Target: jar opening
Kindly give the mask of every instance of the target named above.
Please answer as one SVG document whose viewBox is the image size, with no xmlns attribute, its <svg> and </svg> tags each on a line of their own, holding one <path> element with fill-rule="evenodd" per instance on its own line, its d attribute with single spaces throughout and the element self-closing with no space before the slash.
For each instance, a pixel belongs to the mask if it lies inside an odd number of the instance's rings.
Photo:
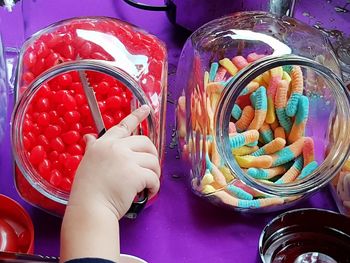
<svg viewBox="0 0 350 263">
<path fill-rule="evenodd" d="M 350 113 L 349 94 L 339 78 L 330 70 L 319 63 L 306 58 L 292 55 L 287 55 L 280 57 L 269 56 L 258 60 L 244 68 L 224 86 L 222 93 L 215 112 L 215 136 L 218 152 L 234 177 L 246 184 L 264 193 L 280 196 L 289 196 L 304 195 L 328 183 L 344 163 L 350 153 L 350 139 L 348 135 L 350 131 L 350 126 L 344 122 Z M 244 154 L 236 153 L 244 148 L 251 151 Z M 235 126 L 237 133 L 233 133 L 231 126 Z M 242 123 L 244 118 L 247 123 Z"/>
<path fill-rule="evenodd" d="M 47 170 L 55 165 L 54 171 L 58 174 L 67 173 L 67 178 L 72 182 L 75 172 L 84 152 L 83 142 L 79 135 L 89 133 L 98 134 L 86 97 L 78 72 L 83 72 L 87 77 L 90 86 L 94 91 L 103 123 L 107 129 L 115 125 L 131 111 L 142 105 L 147 104 L 151 109 L 151 113 L 134 133 L 146 135 L 158 146 L 159 140 L 155 131 L 156 124 L 153 100 L 146 95 L 135 80 L 122 70 L 113 66 L 112 62 L 93 60 L 81 60 L 72 62 L 64 62 L 51 68 L 40 75 L 20 94 L 20 98 L 14 109 L 12 117 L 12 129 L 11 136 L 14 157 L 19 170 L 35 189 L 45 196 L 59 203 L 66 204 L 69 196 L 69 187 L 63 187 L 61 181 L 54 181 L 46 175 Z M 37 131 L 32 131 L 33 127 L 38 130 L 38 137 L 34 139 L 37 146 L 28 151 L 26 146 L 31 143 L 29 134 Z M 54 151 L 56 155 L 50 162 L 50 157 L 46 150 L 46 142 L 51 155 Z M 66 89 L 54 88 L 60 86 L 68 85 Z M 53 109 L 49 107 L 47 103 L 54 103 Z M 64 146 L 69 148 L 63 151 Z M 58 110 L 63 112 L 57 114 Z M 56 165 L 54 162 L 61 162 Z"/>
</svg>

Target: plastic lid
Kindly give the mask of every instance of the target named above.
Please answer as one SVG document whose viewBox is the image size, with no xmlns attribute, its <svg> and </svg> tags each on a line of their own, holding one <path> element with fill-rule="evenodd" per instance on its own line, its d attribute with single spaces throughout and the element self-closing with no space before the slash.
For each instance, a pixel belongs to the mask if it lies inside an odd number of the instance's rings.
<svg viewBox="0 0 350 263">
<path fill-rule="evenodd" d="M 267 263 L 272 262 L 289 262 L 293 263 L 301 262 L 305 263 L 312 262 L 332 263 L 337 262 L 350 262 L 350 218 L 331 211 L 316 209 L 299 209 L 284 213 L 273 219 L 264 229 L 260 237 L 259 244 L 259 251 L 262 261 Z"/>
<path fill-rule="evenodd" d="M 15 252 L 29 253 L 33 253 L 34 247 L 34 229 L 32 221 L 30 217 L 23 207 L 15 201 L 5 196 L 0 194 L 0 251 Z"/>
</svg>

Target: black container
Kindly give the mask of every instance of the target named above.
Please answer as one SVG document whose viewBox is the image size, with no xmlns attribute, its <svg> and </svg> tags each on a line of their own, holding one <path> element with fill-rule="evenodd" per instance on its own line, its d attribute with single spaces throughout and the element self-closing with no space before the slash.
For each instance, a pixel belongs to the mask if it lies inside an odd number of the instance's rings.
<svg viewBox="0 0 350 263">
<path fill-rule="evenodd" d="M 260 237 L 259 244 L 259 251 L 262 261 L 266 263 L 299 262 L 307 263 L 309 262 L 336 263 L 350 262 L 350 218 L 334 212 L 320 209 L 299 209 L 284 213 L 273 219 L 264 229 Z"/>
</svg>

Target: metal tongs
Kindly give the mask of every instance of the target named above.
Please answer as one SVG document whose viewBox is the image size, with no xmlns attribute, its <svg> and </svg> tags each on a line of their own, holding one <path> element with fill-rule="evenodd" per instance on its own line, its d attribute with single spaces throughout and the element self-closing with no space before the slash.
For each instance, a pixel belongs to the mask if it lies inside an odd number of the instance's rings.
<svg viewBox="0 0 350 263">
<path fill-rule="evenodd" d="M 86 96 L 91 113 L 98 132 L 98 137 L 101 137 L 106 131 L 98 104 L 93 90 L 89 83 L 88 79 L 85 72 L 86 71 L 78 70 L 79 76 Z M 137 196 L 138 200 L 133 202 L 131 206 L 127 212 L 125 216 L 128 218 L 136 218 L 138 214 L 142 211 L 146 204 L 148 200 L 148 191 L 146 188 L 142 193 Z"/>
</svg>

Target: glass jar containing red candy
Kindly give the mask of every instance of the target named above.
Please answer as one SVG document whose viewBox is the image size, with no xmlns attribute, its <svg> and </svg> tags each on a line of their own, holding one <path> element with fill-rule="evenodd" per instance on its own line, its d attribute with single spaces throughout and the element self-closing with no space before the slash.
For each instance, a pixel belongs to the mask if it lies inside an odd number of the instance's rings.
<svg viewBox="0 0 350 263">
<path fill-rule="evenodd" d="M 176 86 L 182 93 L 178 100 L 177 109 L 177 131 L 183 158 L 189 166 L 189 176 L 192 188 L 195 193 L 213 203 L 233 210 L 246 211 L 268 211 L 286 208 L 324 186 L 337 174 L 349 156 L 350 150 L 350 122 L 338 121 L 347 119 L 350 114 L 350 105 L 349 94 L 340 77 L 341 73 L 336 57 L 328 41 L 318 30 L 289 17 L 283 17 L 263 12 L 242 12 L 214 20 L 195 31 L 186 42 L 181 55 L 177 71 Z M 338 129 L 334 127 L 335 122 L 341 123 Z"/>
<path fill-rule="evenodd" d="M 100 116 L 106 129 L 117 124 L 134 109 L 143 104 L 148 104 L 151 108 L 151 114 L 134 133 L 149 136 L 158 149 L 161 161 L 163 155 L 167 68 L 167 59 L 164 44 L 155 37 L 129 24 L 115 19 L 102 17 L 88 17 L 66 20 L 50 26 L 33 35 L 24 45 L 21 51 L 16 87 L 16 103 L 12 119 L 12 143 L 15 160 L 15 182 L 20 195 L 28 202 L 53 214 L 62 215 L 64 211 L 76 170 L 84 154 L 85 147 L 83 136 L 88 133 L 100 134 L 95 116 Z M 88 99 L 92 99 L 98 103 L 94 110 Z M 92 97 L 86 92 L 86 88 L 93 88 Z"/>
</svg>

